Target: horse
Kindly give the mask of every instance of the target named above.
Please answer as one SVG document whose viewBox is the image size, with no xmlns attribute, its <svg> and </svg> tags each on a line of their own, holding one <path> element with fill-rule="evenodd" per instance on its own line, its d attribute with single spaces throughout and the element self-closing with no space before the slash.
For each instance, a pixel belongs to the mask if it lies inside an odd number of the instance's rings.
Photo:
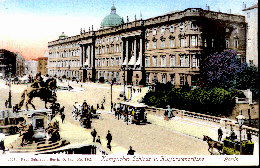
<svg viewBox="0 0 260 168">
<path fill-rule="evenodd" d="M 220 142 L 212 140 L 209 136 L 203 135 L 203 141 L 206 141 L 207 142 L 209 147 L 208 150 L 209 151 L 211 155 L 219 155 L 223 154 L 222 150 L 223 148 L 223 144 L 220 143 Z"/>
<path fill-rule="evenodd" d="M 57 101 L 57 97 L 55 91 L 57 87 L 57 84 L 55 79 L 53 78 L 49 78 L 51 79 L 46 80 L 46 82 L 42 82 L 42 87 L 38 88 L 32 87 L 32 86 L 27 89 L 24 90 L 21 97 L 22 99 L 18 105 L 18 110 L 20 110 L 23 105 L 24 101 L 26 102 L 26 108 L 28 111 L 28 106 L 29 104 L 34 108 L 32 109 L 36 109 L 34 105 L 33 106 L 32 101 L 34 97 L 38 97 L 43 101 L 45 102 L 45 108 L 48 109 L 47 105 L 48 101 L 49 103 L 53 103 Z M 34 83 L 33 85 L 35 85 Z"/>
</svg>

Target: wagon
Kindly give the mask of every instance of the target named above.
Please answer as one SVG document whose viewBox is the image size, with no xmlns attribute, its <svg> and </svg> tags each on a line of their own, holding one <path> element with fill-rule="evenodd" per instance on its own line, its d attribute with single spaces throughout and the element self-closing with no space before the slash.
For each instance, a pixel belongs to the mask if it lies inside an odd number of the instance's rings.
<svg viewBox="0 0 260 168">
<path fill-rule="evenodd" d="M 120 113 L 126 117 L 127 117 L 127 121 L 129 118 L 130 120 L 133 124 L 146 124 L 147 122 L 147 112 L 146 114 L 145 109 L 147 106 L 141 103 L 134 103 L 126 102 L 122 102 L 118 104 L 121 110 L 118 112 Z"/>
</svg>

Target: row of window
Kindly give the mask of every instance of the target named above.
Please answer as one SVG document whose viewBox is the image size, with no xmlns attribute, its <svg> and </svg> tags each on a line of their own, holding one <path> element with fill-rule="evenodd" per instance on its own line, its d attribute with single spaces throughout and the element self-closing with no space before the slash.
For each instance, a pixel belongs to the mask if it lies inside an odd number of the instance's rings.
<svg viewBox="0 0 260 168">
<path fill-rule="evenodd" d="M 122 38 L 119 36 L 111 36 L 113 37 L 109 37 L 100 39 L 96 39 L 95 43 L 96 41 L 96 44 L 110 43 L 114 41 L 118 41 Z"/>
<path fill-rule="evenodd" d="M 161 76 L 161 81 L 158 80 L 158 74 L 154 73 L 146 73 L 146 83 L 155 83 L 157 82 L 166 84 L 168 82 L 167 78 L 167 74 L 166 73 L 162 73 Z M 179 76 L 179 83 L 180 85 L 184 85 L 187 80 L 187 75 L 180 73 Z M 172 83 L 171 84 L 175 85 L 176 83 L 175 74 L 170 74 L 170 80 L 168 80 Z"/>
<path fill-rule="evenodd" d="M 118 72 L 111 72 L 103 71 L 99 71 L 98 70 L 97 75 L 98 80 L 100 77 L 104 77 L 105 80 L 110 80 L 108 79 L 112 80 L 110 79 L 116 79 L 116 81 L 120 81 L 120 73 Z"/>
<path fill-rule="evenodd" d="M 98 60 L 97 58 L 95 63 L 96 67 L 111 66 L 119 66 L 120 64 L 120 60 L 122 59 L 118 58 L 99 58 Z"/>
<path fill-rule="evenodd" d="M 51 47 L 51 49 L 55 50 L 64 49 L 68 49 L 73 48 L 78 46 L 78 44 L 76 43 L 72 43 L 74 44 L 65 44 Z"/>
<path fill-rule="evenodd" d="M 80 67 L 80 61 L 78 60 L 64 60 L 62 61 L 49 61 L 48 64 L 49 67 Z"/>
<path fill-rule="evenodd" d="M 174 67 L 178 66 L 183 67 L 190 67 L 190 61 L 191 63 L 191 67 L 199 67 L 199 59 L 195 56 L 197 55 L 179 55 L 179 62 L 177 66 L 177 62 L 176 55 L 171 55 L 168 57 L 167 57 L 164 55 L 160 56 L 152 56 L 152 60 L 149 56 L 145 57 L 145 66 L 148 67 Z M 168 61 L 168 65 L 167 63 Z"/>
<path fill-rule="evenodd" d="M 80 79 L 79 76 L 80 78 L 80 72 L 79 71 L 75 71 L 61 70 L 54 70 L 50 69 L 49 71 L 48 69 L 48 74 L 51 76 L 56 76 L 54 75 L 59 76 L 67 75 L 65 76 L 69 77 L 76 77 Z"/>
<path fill-rule="evenodd" d="M 111 53 L 118 53 L 122 50 L 120 50 L 120 45 L 118 44 L 116 45 L 109 45 L 111 46 L 107 45 L 105 48 L 105 46 L 101 46 L 96 48 L 96 54 L 100 54 Z"/>
<path fill-rule="evenodd" d="M 80 49 L 75 50 L 69 51 L 57 52 L 49 53 L 49 58 L 63 58 L 70 57 L 79 56 L 80 54 Z"/>
<path fill-rule="evenodd" d="M 179 39 L 179 43 L 175 42 L 178 41 L 174 38 L 170 38 L 168 43 L 166 43 L 166 39 L 164 39 L 160 40 L 160 47 L 158 47 L 158 42 L 157 40 L 153 40 L 153 42 L 152 42 L 147 41 L 146 44 L 146 49 L 150 49 L 151 47 L 151 43 L 152 43 L 152 47 L 153 49 L 160 48 L 164 48 L 171 47 L 169 48 L 180 47 L 197 47 L 198 45 L 198 35 L 192 35 L 190 36 L 189 37 L 189 38 L 180 37 Z M 188 42 L 189 39 L 189 44 Z"/>
<path fill-rule="evenodd" d="M 165 34 L 166 30 L 169 30 L 170 33 L 174 33 L 178 27 L 180 32 L 184 32 L 186 27 L 185 28 L 185 24 L 184 22 L 180 22 L 180 23 L 173 25 L 167 26 L 163 26 L 160 28 L 154 28 L 151 30 L 147 30 L 146 32 L 146 36 L 150 36 L 149 35 L 152 31 L 152 35 L 157 35 L 160 31 L 160 34 Z M 188 28 L 191 30 L 197 29 L 198 27 L 195 23 L 191 22 L 187 24 L 190 26 Z"/>
</svg>

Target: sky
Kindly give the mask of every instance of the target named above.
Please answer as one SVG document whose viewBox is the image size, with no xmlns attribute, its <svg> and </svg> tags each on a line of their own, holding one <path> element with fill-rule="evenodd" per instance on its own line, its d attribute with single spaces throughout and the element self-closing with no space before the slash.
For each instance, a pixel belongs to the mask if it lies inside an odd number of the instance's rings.
<svg viewBox="0 0 260 168">
<path fill-rule="evenodd" d="M 49 41 L 57 40 L 59 35 L 64 31 L 67 36 L 79 35 L 81 27 L 87 30 L 93 25 L 95 30 L 100 29 L 100 24 L 103 18 L 110 13 L 110 7 L 114 4 L 117 9 L 117 13 L 126 20 L 127 15 L 130 21 L 134 20 L 135 14 L 138 20 L 142 14 L 142 19 L 158 16 L 172 11 L 181 10 L 188 8 L 206 8 L 206 4 L 210 6 L 210 10 L 215 11 L 228 12 L 230 8 L 233 14 L 242 14 L 243 1 L 249 7 L 257 3 L 257 0 L 0 0 L 0 49 L 4 48 L 15 52 L 19 52 L 25 59 L 30 59 L 44 56 L 47 51 L 47 46 Z"/>
</svg>

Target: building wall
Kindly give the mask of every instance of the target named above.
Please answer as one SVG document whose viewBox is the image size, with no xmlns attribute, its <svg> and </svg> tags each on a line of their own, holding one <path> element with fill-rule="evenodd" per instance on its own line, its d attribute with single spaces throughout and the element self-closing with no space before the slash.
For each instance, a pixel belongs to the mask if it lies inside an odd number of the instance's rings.
<svg viewBox="0 0 260 168">
<path fill-rule="evenodd" d="M 14 53 L 10 51 L 4 49 L 0 49 L 0 73 L 4 76 L 8 77 L 10 75 L 14 77 L 16 74 L 16 59 L 17 55 Z"/>
<path fill-rule="evenodd" d="M 256 65 L 257 67 L 258 65 L 258 6 L 257 8 L 249 9 L 250 10 L 245 10 L 244 13 L 246 17 L 246 21 L 248 25 L 247 26 L 247 46 L 246 59 L 247 63 Z"/>
<path fill-rule="evenodd" d="M 16 63 L 16 76 L 24 76 L 25 74 L 25 59 L 19 54 L 17 54 Z"/>
<path fill-rule="evenodd" d="M 195 8 L 173 13 L 144 20 L 138 20 L 115 27 L 96 31 L 83 32 L 79 35 L 66 38 L 66 39 L 49 42 L 50 53 L 55 48 L 61 48 L 65 45 L 69 45 L 68 50 L 73 50 L 71 43 L 81 47 L 77 50 L 80 57 L 80 64 L 83 81 L 97 81 L 102 77 L 107 81 L 111 81 L 115 79 L 117 83 L 124 83 L 123 79 L 130 84 L 142 84 L 146 83 L 151 84 L 155 83 L 156 81 L 165 83 L 169 81 L 173 83 L 176 87 L 183 85 L 187 82 L 190 85 L 196 85 L 196 76 L 199 72 L 199 68 L 200 60 L 207 57 L 210 53 L 227 49 L 235 49 L 241 57 L 241 61 L 245 61 L 245 57 L 246 41 L 245 43 L 246 30 L 245 17 L 243 16 L 210 11 Z M 63 61 L 73 58 L 70 54 L 69 58 L 59 58 Z"/>
<path fill-rule="evenodd" d="M 25 63 L 25 74 L 28 75 L 35 77 L 36 73 L 37 73 L 38 65 L 38 61 L 34 60 L 26 60 Z"/>
<path fill-rule="evenodd" d="M 42 58 L 38 58 L 38 63 L 37 72 L 41 73 L 41 75 L 46 75 L 47 73 L 47 66 L 48 58 L 46 57 L 40 57 Z"/>
</svg>

